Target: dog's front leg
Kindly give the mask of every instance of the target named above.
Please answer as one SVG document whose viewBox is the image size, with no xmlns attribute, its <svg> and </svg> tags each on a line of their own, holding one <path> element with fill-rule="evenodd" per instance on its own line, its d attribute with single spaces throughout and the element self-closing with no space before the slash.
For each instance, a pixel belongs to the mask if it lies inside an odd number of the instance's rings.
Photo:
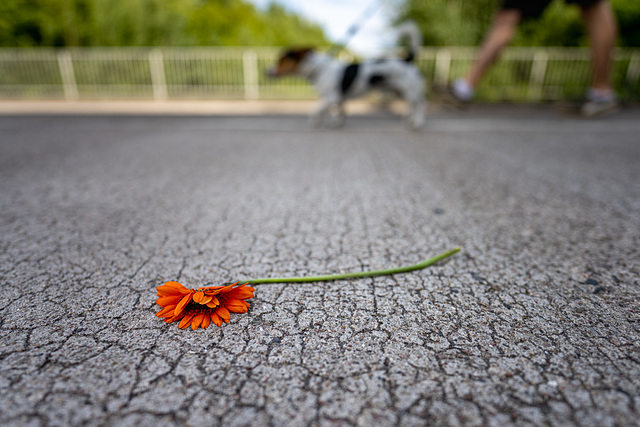
<svg viewBox="0 0 640 427">
<path fill-rule="evenodd" d="M 317 106 L 311 115 L 310 118 L 311 125 L 315 128 L 321 127 L 324 118 L 333 104 L 330 99 L 323 98 L 319 102 Z"/>
<path fill-rule="evenodd" d="M 332 115 L 331 119 L 331 123 L 330 125 L 332 129 L 336 129 L 341 127 L 345 125 L 346 116 L 344 108 L 344 102 L 337 102 L 335 105 L 335 114 Z"/>
</svg>

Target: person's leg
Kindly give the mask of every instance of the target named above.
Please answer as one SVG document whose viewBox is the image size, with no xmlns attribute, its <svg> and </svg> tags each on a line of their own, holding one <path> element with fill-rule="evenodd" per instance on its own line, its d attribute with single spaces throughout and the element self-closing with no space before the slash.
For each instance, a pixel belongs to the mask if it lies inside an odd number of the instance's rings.
<svg viewBox="0 0 640 427">
<path fill-rule="evenodd" d="M 615 110 L 618 105 L 615 94 L 611 84 L 611 70 L 614 50 L 617 33 L 617 27 L 614 15 L 609 2 L 604 0 L 591 4 L 582 6 L 582 15 L 590 41 L 591 48 L 592 74 L 591 85 L 587 93 L 588 102 L 582 107 L 582 114 L 588 116 L 598 115 Z"/>
<path fill-rule="evenodd" d="M 522 17 L 522 11 L 515 9 L 502 9 L 497 12 L 494 18 L 491 28 L 488 33 L 472 66 L 464 78 L 459 79 L 455 81 L 452 88 L 453 96 L 460 101 L 469 101 L 473 98 L 476 87 L 488 69 L 495 61 L 503 50 L 511 40 Z"/>
<path fill-rule="evenodd" d="M 593 74 L 591 87 L 594 89 L 603 90 L 612 89 L 610 79 L 612 56 L 615 45 L 617 31 L 617 27 L 614 15 L 610 5 L 608 1 L 604 0 L 582 7 L 582 16 L 586 26 L 591 45 Z"/>
<path fill-rule="evenodd" d="M 522 17 L 522 13 L 518 10 L 514 9 L 504 9 L 497 12 L 490 30 L 482 45 L 477 58 L 465 78 L 471 87 L 475 88 L 491 65 L 495 62 L 504 48 L 508 45 L 512 38 Z"/>
</svg>

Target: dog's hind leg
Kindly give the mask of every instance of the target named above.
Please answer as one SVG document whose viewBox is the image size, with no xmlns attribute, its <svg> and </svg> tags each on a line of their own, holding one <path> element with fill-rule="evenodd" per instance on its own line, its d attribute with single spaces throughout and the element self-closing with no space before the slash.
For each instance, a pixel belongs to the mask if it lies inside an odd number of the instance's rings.
<svg viewBox="0 0 640 427">
<path fill-rule="evenodd" d="M 415 78 L 408 80 L 401 87 L 401 91 L 404 99 L 409 105 L 409 112 L 406 118 L 407 119 L 407 123 L 412 130 L 419 130 L 423 125 L 425 121 L 426 108 L 427 104 L 424 92 L 424 81 L 416 75 Z"/>
<path fill-rule="evenodd" d="M 425 112 L 427 105 L 427 101 L 423 98 L 421 99 L 408 100 L 410 107 L 410 111 L 407 119 L 409 126 L 412 130 L 418 130 L 424 125 L 425 119 Z"/>
</svg>

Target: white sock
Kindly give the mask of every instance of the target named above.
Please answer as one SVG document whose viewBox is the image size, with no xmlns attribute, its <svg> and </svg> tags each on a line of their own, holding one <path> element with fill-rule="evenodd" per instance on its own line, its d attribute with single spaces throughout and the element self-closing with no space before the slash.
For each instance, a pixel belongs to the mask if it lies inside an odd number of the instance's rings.
<svg viewBox="0 0 640 427">
<path fill-rule="evenodd" d="M 470 101 L 474 96 L 475 92 L 473 88 L 465 79 L 459 77 L 454 83 L 452 89 L 455 96 L 461 100 L 466 101 Z"/>
<path fill-rule="evenodd" d="M 603 102 L 612 101 L 616 99 L 615 92 L 611 89 L 601 89 L 589 88 L 586 93 L 587 99 L 591 101 L 599 101 Z"/>
</svg>

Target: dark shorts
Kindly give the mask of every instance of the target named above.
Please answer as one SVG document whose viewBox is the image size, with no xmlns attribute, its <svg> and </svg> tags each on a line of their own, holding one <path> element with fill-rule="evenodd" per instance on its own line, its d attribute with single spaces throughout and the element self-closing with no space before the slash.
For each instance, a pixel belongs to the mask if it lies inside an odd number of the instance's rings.
<svg viewBox="0 0 640 427">
<path fill-rule="evenodd" d="M 540 16 L 546 7 L 550 4 L 552 0 L 503 0 L 501 7 L 502 10 L 517 10 L 521 12 L 523 18 L 536 18 Z M 604 0 L 565 0 L 565 3 L 576 4 L 582 7 L 598 3 Z"/>
</svg>

